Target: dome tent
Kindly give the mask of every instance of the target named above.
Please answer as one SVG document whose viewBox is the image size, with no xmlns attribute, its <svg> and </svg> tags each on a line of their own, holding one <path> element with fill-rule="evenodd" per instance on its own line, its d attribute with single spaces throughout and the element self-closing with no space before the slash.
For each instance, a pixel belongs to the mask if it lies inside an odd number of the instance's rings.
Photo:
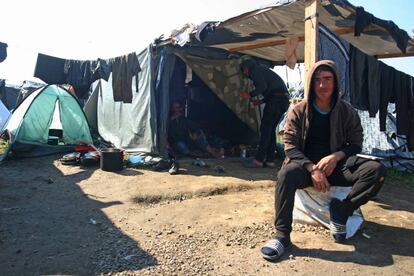
<svg viewBox="0 0 414 276">
<path fill-rule="evenodd" d="M 9 136 L 8 147 L 3 153 L 0 159 L 1 162 L 11 150 L 15 156 L 27 157 L 44 155 L 59 152 L 63 152 L 71 150 L 74 146 L 80 143 L 92 144 L 92 139 L 87 120 L 76 98 L 65 89 L 56 85 L 49 85 L 37 89 L 18 105 L 3 128 L 2 132 L 8 132 Z"/>
</svg>

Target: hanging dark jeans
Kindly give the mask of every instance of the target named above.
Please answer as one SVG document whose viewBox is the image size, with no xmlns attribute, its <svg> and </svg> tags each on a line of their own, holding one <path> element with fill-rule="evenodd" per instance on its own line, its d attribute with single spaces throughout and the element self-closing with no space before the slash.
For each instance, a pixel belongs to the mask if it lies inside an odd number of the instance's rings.
<svg viewBox="0 0 414 276">
<path fill-rule="evenodd" d="M 261 122 L 260 133 L 260 139 L 258 151 L 256 155 L 256 160 L 261 162 L 265 161 L 269 162 L 273 162 L 276 156 L 275 152 L 276 150 L 276 135 L 275 131 L 278 124 L 283 115 L 287 110 L 289 106 L 289 101 L 287 97 L 280 97 L 274 96 L 267 100 L 265 105 Z"/>
<path fill-rule="evenodd" d="M 381 163 L 374 161 L 360 158 L 353 156 L 348 158 L 347 162 L 343 161 L 339 163 L 332 174 L 328 178 L 329 183 L 333 186 L 352 186 L 352 190 L 344 201 L 348 210 L 350 210 L 349 216 L 358 208 L 367 202 L 378 193 L 382 186 L 386 172 L 385 168 Z M 292 162 L 282 167 L 279 172 L 275 192 L 275 208 L 276 212 L 275 225 L 278 236 L 289 237 L 292 227 L 292 216 L 294 204 L 295 193 L 297 189 L 302 189 L 312 185 L 310 174 L 305 168 L 294 162 Z"/>
</svg>

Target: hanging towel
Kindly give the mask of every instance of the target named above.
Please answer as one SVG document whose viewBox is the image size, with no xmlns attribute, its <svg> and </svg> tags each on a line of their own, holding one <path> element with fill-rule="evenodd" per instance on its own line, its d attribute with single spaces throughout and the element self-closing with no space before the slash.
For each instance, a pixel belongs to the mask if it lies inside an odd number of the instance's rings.
<svg viewBox="0 0 414 276">
<path fill-rule="evenodd" d="M 293 70 L 294 69 L 297 62 L 296 50 L 299 42 L 299 38 L 297 37 L 292 37 L 294 38 L 289 38 L 286 40 L 286 44 L 285 53 L 286 64 L 289 68 Z"/>
</svg>

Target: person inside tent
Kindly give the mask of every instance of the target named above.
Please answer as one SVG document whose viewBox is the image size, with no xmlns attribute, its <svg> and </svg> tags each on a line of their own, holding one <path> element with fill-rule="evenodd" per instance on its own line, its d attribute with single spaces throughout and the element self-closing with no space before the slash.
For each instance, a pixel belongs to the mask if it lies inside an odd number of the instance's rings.
<svg viewBox="0 0 414 276">
<path fill-rule="evenodd" d="M 65 87 L 74 97 L 78 99 L 78 97 L 77 97 L 75 89 L 72 85 L 68 84 L 66 85 L 65 86 Z"/>
<path fill-rule="evenodd" d="M 179 102 L 174 102 L 171 106 L 170 119 L 168 129 L 169 141 L 175 151 L 181 154 L 186 155 L 194 155 L 194 150 L 200 150 L 208 153 L 214 157 L 217 158 L 221 157 L 224 153 L 224 151 L 222 148 L 218 150 L 214 148 L 209 144 L 203 131 L 199 127 L 199 126 L 187 118 L 183 114 L 183 109 Z"/>
<path fill-rule="evenodd" d="M 274 161 L 276 157 L 276 128 L 283 115 L 287 110 L 289 106 L 288 90 L 284 82 L 281 77 L 269 68 L 257 63 L 254 59 L 245 56 L 241 64 L 242 73 L 254 82 L 255 89 L 249 93 L 245 92 L 240 93 L 241 98 L 250 99 L 260 95 L 263 96 L 265 105 L 261 121 L 260 132 L 260 138 L 258 150 L 255 158 L 246 160 L 243 164 L 245 167 L 256 168 L 265 166 L 273 168 L 275 167 Z M 257 100 L 252 102 L 257 104 Z"/>
<path fill-rule="evenodd" d="M 292 230 L 292 217 L 296 190 L 312 186 L 318 191 L 324 193 L 330 190 L 331 185 L 352 187 L 351 191 L 344 200 L 333 198 L 329 204 L 330 218 L 330 229 L 331 235 L 335 242 L 341 243 L 345 241 L 347 220 L 361 205 L 365 204 L 378 193 L 384 182 L 386 170 L 384 166 L 379 162 L 357 156 L 361 152 L 363 137 L 363 131 L 358 113 L 351 105 L 339 98 L 339 84 L 334 62 L 327 60 L 321 60 L 314 65 L 308 76 L 309 97 L 297 104 L 289 111 L 284 131 L 284 138 L 286 158 L 278 175 L 275 192 L 275 221 L 276 235 L 261 248 L 261 255 L 268 260 L 275 260 L 280 258 L 291 245 L 290 234 Z"/>
</svg>

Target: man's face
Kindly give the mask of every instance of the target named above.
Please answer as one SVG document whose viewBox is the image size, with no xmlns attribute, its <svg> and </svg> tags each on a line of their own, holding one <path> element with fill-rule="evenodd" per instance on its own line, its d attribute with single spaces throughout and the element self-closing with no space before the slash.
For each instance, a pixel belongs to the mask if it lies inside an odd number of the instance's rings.
<svg viewBox="0 0 414 276">
<path fill-rule="evenodd" d="M 315 94 L 317 100 L 324 101 L 330 101 L 332 97 L 335 86 L 335 81 L 333 73 L 329 71 L 317 71 L 314 76 L 313 79 L 313 86 Z"/>
<path fill-rule="evenodd" d="M 181 104 L 175 103 L 174 103 L 171 108 L 171 114 L 173 115 L 177 115 L 181 114 L 182 109 L 180 105 Z"/>
</svg>

